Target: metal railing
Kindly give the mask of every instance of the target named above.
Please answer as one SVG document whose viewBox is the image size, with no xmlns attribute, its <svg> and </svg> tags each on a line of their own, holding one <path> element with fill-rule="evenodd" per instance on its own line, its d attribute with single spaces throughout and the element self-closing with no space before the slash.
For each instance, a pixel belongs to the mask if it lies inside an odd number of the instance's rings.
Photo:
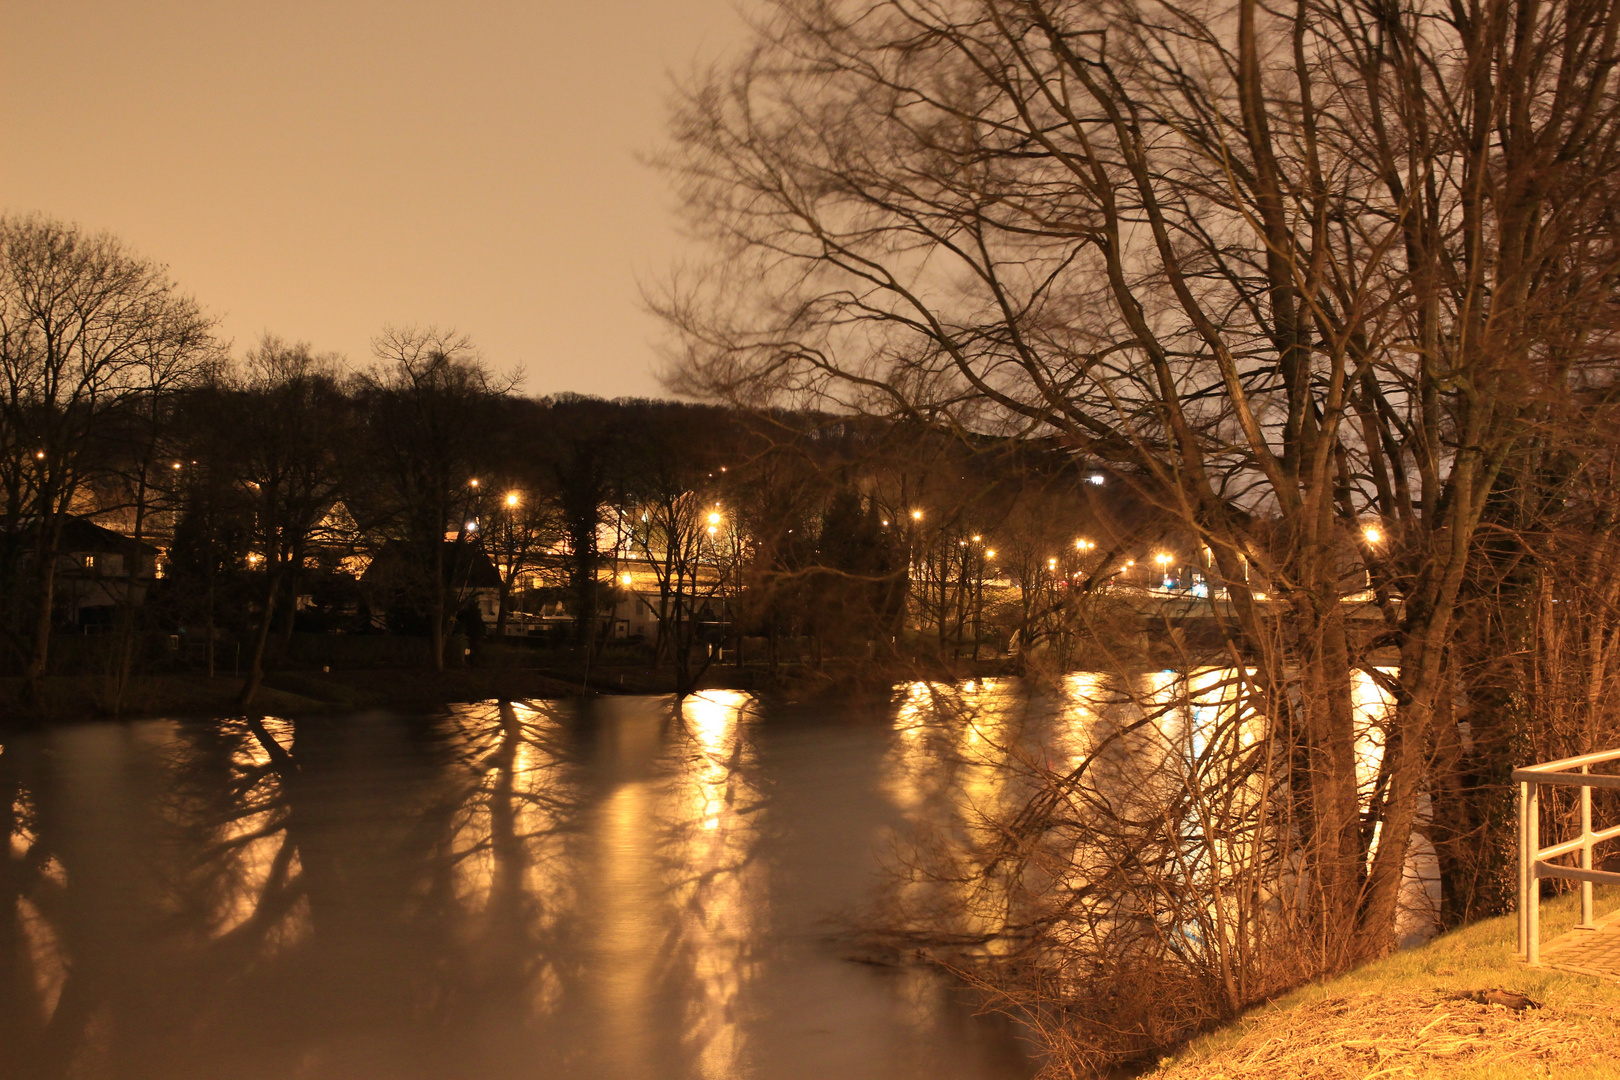
<svg viewBox="0 0 1620 1080">
<path fill-rule="evenodd" d="M 1593 907 L 1593 883 L 1620 884 L 1620 873 L 1597 870 L 1593 866 L 1593 846 L 1620 837 L 1620 824 L 1594 833 L 1592 829 L 1592 789 L 1599 788 L 1620 789 L 1620 775 L 1591 774 L 1591 766 L 1620 759 L 1620 749 L 1566 758 L 1514 770 L 1511 777 L 1518 785 L 1519 845 L 1518 920 L 1519 956 L 1530 965 L 1539 965 L 1539 883 L 1542 878 L 1559 878 L 1581 882 L 1581 920 L 1576 929 L 1596 929 Z M 1544 785 L 1580 787 L 1580 837 L 1545 847 L 1540 845 L 1540 787 Z M 1550 861 L 1580 851 L 1580 867 L 1560 866 Z"/>
</svg>

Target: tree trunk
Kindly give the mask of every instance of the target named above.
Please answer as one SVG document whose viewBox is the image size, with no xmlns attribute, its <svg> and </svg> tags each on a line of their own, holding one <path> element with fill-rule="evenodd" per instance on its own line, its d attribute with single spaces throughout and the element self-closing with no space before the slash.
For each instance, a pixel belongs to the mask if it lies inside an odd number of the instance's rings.
<svg viewBox="0 0 1620 1080">
<path fill-rule="evenodd" d="M 263 661 L 267 642 L 270 634 L 276 599 L 281 581 L 281 574 L 279 570 L 270 574 L 264 602 L 264 607 L 256 634 L 247 677 L 238 698 L 238 705 L 247 707 L 256 695 L 263 680 Z"/>
</svg>

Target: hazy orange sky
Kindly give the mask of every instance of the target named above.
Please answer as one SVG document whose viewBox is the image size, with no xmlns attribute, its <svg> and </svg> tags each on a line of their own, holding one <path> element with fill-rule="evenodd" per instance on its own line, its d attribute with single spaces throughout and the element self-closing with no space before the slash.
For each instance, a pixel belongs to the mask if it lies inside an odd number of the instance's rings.
<svg viewBox="0 0 1620 1080">
<path fill-rule="evenodd" d="M 526 393 L 655 394 L 657 321 L 641 311 L 637 280 L 662 273 L 682 248 L 664 179 L 636 159 L 662 145 L 669 75 L 738 47 L 744 27 L 733 0 L 468 0 L 434 3 L 423 0 L 0 0 L 0 209 L 47 214 L 116 233 L 142 254 L 168 265 L 174 278 L 219 317 L 238 354 L 267 330 L 367 363 L 370 338 L 385 324 L 437 324 L 467 331 L 496 369 L 524 366 Z"/>
</svg>

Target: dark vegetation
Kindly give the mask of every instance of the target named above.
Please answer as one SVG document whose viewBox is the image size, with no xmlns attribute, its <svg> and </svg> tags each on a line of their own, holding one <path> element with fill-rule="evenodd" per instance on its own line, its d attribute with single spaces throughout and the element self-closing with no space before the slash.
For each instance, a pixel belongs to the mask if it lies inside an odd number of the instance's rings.
<svg viewBox="0 0 1620 1080">
<path fill-rule="evenodd" d="M 385 331 L 371 367 L 356 373 L 305 346 L 266 337 L 237 361 L 208 339 L 208 323 L 159 273 L 111 240 L 30 218 L 4 223 L 10 400 L 4 415 L 8 485 L 0 530 L 0 669 L 12 678 L 11 709 L 54 715 L 256 703 L 264 686 L 339 705 L 376 695 L 300 693 L 309 676 L 378 669 L 536 671 L 533 693 L 624 689 L 689 691 L 703 680 L 761 688 L 790 684 L 800 692 L 900 676 L 1066 666 L 1081 658 L 1080 614 L 1103 605 L 1104 586 L 1163 584 L 1163 565 L 1120 573 L 1124 559 L 1161 540 L 1166 527 L 1111 473 L 1097 472 L 1054 442 L 959 436 L 916 421 L 641 400 L 531 399 L 496 378 L 464 337 L 432 330 Z M 104 357 L 50 329 L 103 303 L 96 320 L 125 326 Z M 111 267 L 131 278 L 127 312 L 100 294 Z M 384 701 L 437 692 L 420 681 Z M 447 695 L 485 684 L 441 678 Z"/>
</svg>

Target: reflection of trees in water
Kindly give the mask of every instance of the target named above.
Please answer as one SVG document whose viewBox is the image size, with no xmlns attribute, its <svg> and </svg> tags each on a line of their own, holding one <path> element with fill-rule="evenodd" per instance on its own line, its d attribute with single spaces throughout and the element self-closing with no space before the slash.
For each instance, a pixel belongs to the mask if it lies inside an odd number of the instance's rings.
<svg viewBox="0 0 1620 1080">
<path fill-rule="evenodd" d="M 544 1008 L 554 939 L 565 930 L 571 902 L 556 863 L 575 803 L 567 755 L 549 718 L 520 705 L 466 707 L 440 722 L 357 724 L 255 720 L 166 728 L 163 740 L 142 749 L 140 773 L 152 797 L 133 792 L 76 793 L 89 777 L 60 778 L 43 740 L 9 745 L 0 756 L 0 821 L 11 848 L 0 882 L 0 1074 L 45 1078 L 89 1071 L 171 1076 L 231 1060 L 251 1061 L 268 1072 L 322 1066 L 323 1044 L 356 1027 L 433 1027 L 466 1019 L 488 1003 L 526 1000 L 513 989 L 533 986 L 532 1008 Z M 400 759 L 386 771 L 353 768 L 370 754 Z M 102 747 L 104 758 L 127 751 Z"/>
<path fill-rule="evenodd" d="M 730 691 L 712 691 L 684 698 L 679 705 L 680 730 L 671 767 L 676 772 L 656 811 L 665 837 L 663 873 L 670 909 L 679 913 L 678 938 L 687 993 L 687 1048 L 705 1076 L 732 1075 L 745 1058 L 740 1025 L 750 961 L 747 948 L 767 929 L 758 922 L 769 909 L 766 867 L 755 860 L 763 801 L 756 750 L 750 743 L 743 720 L 748 696 Z"/>
</svg>

